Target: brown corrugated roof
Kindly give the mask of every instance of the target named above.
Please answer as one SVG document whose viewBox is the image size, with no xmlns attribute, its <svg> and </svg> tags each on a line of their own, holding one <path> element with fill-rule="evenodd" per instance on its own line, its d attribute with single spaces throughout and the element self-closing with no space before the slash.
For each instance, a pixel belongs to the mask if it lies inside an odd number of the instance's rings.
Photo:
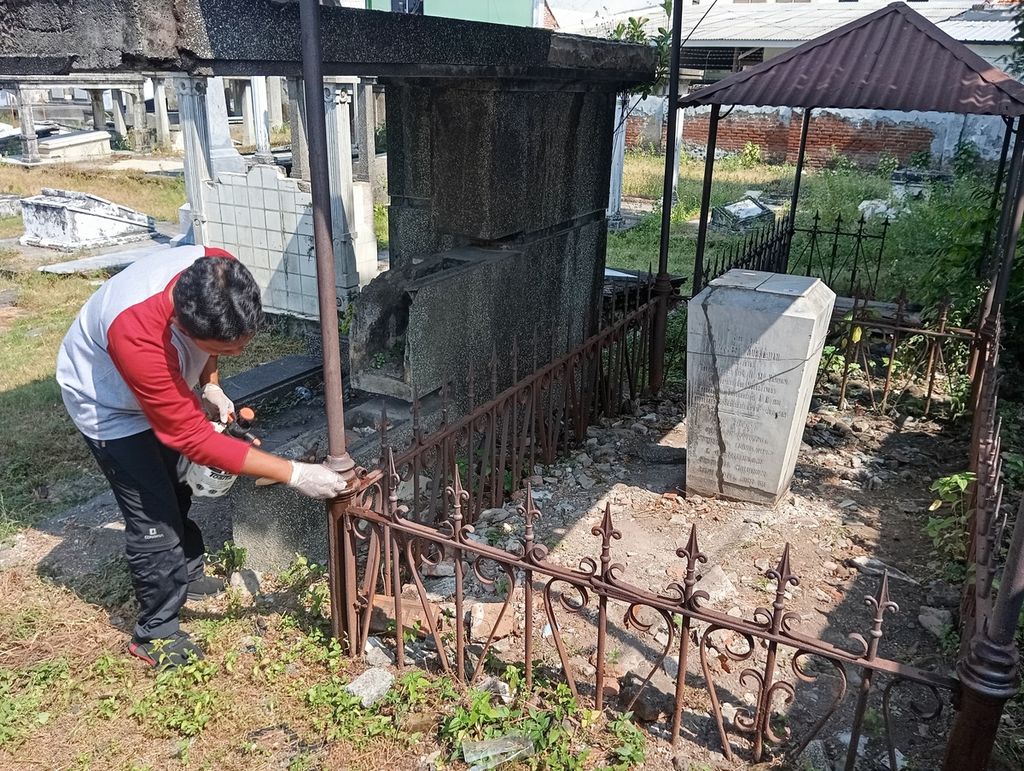
<svg viewBox="0 0 1024 771">
<path fill-rule="evenodd" d="M 954 39 L 904 3 L 896 2 L 799 46 L 779 56 L 680 98 L 681 106 L 722 105 L 773 106 L 936 111 L 949 113 L 1024 116 L 1024 86 Z"/>
</svg>

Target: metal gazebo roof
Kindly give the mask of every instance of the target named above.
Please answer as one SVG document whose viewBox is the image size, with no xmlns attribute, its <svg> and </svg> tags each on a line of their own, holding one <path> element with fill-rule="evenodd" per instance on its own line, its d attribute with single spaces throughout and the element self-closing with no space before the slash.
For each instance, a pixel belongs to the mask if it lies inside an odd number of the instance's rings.
<svg viewBox="0 0 1024 771">
<path fill-rule="evenodd" d="M 946 33 L 904 3 L 898 1 L 761 64 L 728 77 L 679 99 L 680 106 L 717 105 L 773 106 L 936 111 L 950 113 L 1013 116 L 1024 116 L 1024 86 Z"/>
</svg>

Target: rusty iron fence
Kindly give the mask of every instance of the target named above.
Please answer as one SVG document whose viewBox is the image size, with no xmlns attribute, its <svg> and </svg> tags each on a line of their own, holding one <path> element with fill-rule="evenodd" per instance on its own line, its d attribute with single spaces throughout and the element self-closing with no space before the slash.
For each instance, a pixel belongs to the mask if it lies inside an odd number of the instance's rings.
<svg viewBox="0 0 1024 771">
<path fill-rule="evenodd" d="M 994 317 L 981 334 L 981 361 L 976 386 L 976 397 L 968 467 L 974 478 L 969 497 L 970 504 L 965 529 L 967 548 L 968 573 L 960 615 L 962 652 L 966 653 L 973 637 L 983 631 L 989 622 L 995 597 L 995 580 L 1000 567 L 1008 514 L 1003 505 L 1004 496 L 1001 424 L 998 412 L 999 398 L 1000 321 Z"/>
<path fill-rule="evenodd" d="M 842 407 L 847 404 L 849 392 L 856 386 L 861 403 L 874 411 L 883 413 L 905 409 L 925 415 L 933 414 L 940 400 L 945 415 L 961 414 L 969 409 L 971 350 L 976 338 L 975 331 L 953 326 L 950 322 L 950 304 L 943 303 L 927 311 L 911 309 L 902 293 L 894 303 L 875 302 L 865 297 L 838 298 L 829 329 L 819 371 L 818 393 L 830 396 Z"/>
<path fill-rule="evenodd" d="M 844 222 L 841 214 L 832 223 L 825 224 L 816 212 L 809 225 L 795 227 L 787 217 L 778 218 L 760 230 L 730 244 L 706 254 L 703 269 L 695 279 L 693 294 L 698 293 L 711 281 L 732 269 L 740 269 L 817 276 L 839 295 L 875 297 L 879 291 L 889 222 L 885 219 L 880 226 L 874 226 L 863 216 L 851 223 Z"/>
<path fill-rule="evenodd" d="M 870 223 L 863 214 L 855 221 L 845 221 L 840 213 L 833 222 L 824 223 L 817 211 L 808 226 L 795 226 L 788 255 L 787 268 L 790 273 L 820 277 L 837 295 L 878 297 L 888 228 L 888 218 L 882 218 L 881 226 Z"/>
<path fill-rule="evenodd" d="M 499 393 L 497 389 L 497 359 L 492 360 L 488 400 L 477 405 L 478 392 L 472 372 L 469 376 L 469 414 L 450 422 L 447 409 L 442 409 L 440 427 L 424 435 L 421 425 L 419 400 L 414 401 L 412 445 L 397 452 L 396 463 L 400 477 L 412 490 L 426 493 L 412 498 L 410 517 L 419 522 L 437 521 L 444 512 L 442 495 L 459 470 L 469 500 L 463 515 L 468 524 L 474 522 L 481 511 L 501 505 L 507 496 L 519 488 L 522 480 L 534 473 L 535 464 L 552 464 L 561 453 L 585 440 L 587 429 L 597 417 L 613 417 L 630 410 L 647 388 L 652 320 L 656 309 L 649 280 L 620 295 L 606 314 L 606 326 L 576 349 L 538 368 L 535 345 L 532 373 L 519 379 L 519 348 L 514 340 L 509 354 L 514 385 Z M 388 447 L 387 416 L 380 420 L 382 459 Z"/>
<path fill-rule="evenodd" d="M 612 545 L 620 538 L 609 504 L 592 532 L 596 539 L 594 554 L 583 558 L 577 568 L 567 568 L 548 558 L 548 548 L 536 538 L 535 526 L 541 515 L 528 484 L 519 511 L 522 535 L 517 550 L 500 549 L 478 541 L 466 517 L 472 494 L 462 486 L 458 468 L 444 494 L 444 519 L 434 527 L 409 518 L 411 507 L 396 494 L 401 479 L 392 452 L 386 467 L 364 475 L 359 498 L 337 524 L 362 555 L 359 574 L 334 588 L 355 620 L 357 651 L 367 645 L 373 612 L 382 605 L 392 610 L 395 621 L 389 635 L 399 670 L 408 665 L 409 635 L 419 637 L 415 645 L 432 653 L 415 661 L 471 685 L 486 673 L 505 618 L 518 621 L 517 651 L 501 654 L 522 666 L 527 689 L 531 688 L 537 666 L 556 666 L 573 694 L 600 709 L 611 708 L 605 687 L 610 676 L 609 636 L 620 629 L 654 642 L 648 674 L 621 708 L 631 711 L 657 672 L 671 659 L 675 670 L 671 738 L 677 746 L 684 728 L 684 710 L 706 704 L 723 756 L 732 762 L 742 755 L 753 763 L 783 755 L 796 758 L 827 725 L 846 720 L 850 736 L 844 769 L 856 767 L 869 710 L 883 719 L 889 768 L 898 768 L 897 737 L 909 715 L 922 722 L 936 720 L 945 711 L 956 682 L 951 676 L 886 658 L 880 654 L 887 616 L 898 612 L 883 574 L 874 593 L 865 598 L 864 634 L 850 634 L 851 648 L 842 648 L 801 632 L 799 615 L 789 607 L 789 591 L 800 583 L 787 544 L 777 565 L 763 574 L 774 586 L 772 605 L 735 617 L 706 606 L 697 567 L 708 560 L 699 548 L 697 525 L 692 525 L 687 543 L 674 550 L 681 562 L 682 581 L 651 589 L 630 583 Z M 587 647 L 595 649 L 593 674 L 584 678 L 571 664 L 572 651 L 580 645 L 565 638 L 568 617 L 584 618 L 592 636 Z M 490 588 L 499 598 L 500 609 L 479 633 L 468 610 L 469 585 Z M 454 579 L 450 614 L 440 613 L 425 586 L 424 575 L 444 562 Z M 722 699 L 741 689 L 754 691 L 754 702 L 727 720 Z M 804 697 L 811 715 L 801 725 L 786 719 L 778 708 Z"/>
<path fill-rule="evenodd" d="M 722 249 L 706 254 L 704 268 L 694 279 L 693 294 L 695 295 L 705 288 L 708 283 L 733 269 L 739 269 L 783 273 L 787 272 L 787 261 L 793 232 L 790 227 L 788 218 L 777 218 L 757 232 L 747 234 L 740 240 L 734 242 Z"/>
</svg>

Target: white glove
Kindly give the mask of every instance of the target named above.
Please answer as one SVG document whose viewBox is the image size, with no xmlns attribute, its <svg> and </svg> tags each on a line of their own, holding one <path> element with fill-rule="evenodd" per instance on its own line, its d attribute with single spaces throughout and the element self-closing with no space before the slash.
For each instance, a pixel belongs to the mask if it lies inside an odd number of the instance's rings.
<svg viewBox="0 0 1024 771">
<path fill-rule="evenodd" d="M 210 410 L 212 414 L 219 415 L 220 422 L 226 424 L 229 420 L 234 418 L 235 407 L 232 401 L 228 398 L 223 390 L 219 385 L 212 383 L 208 383 L 203 386 L 202 393 L 203 400 Z"/>
<path fill-rule="evenodd" d="M 321 464 L 304 463 L 293 461 L 291 477 L 288 484 L 306 496 L 317 499 L 330 499 L 338 496 L 347 488 L 347 484 L 338 473 Z"/>
</svg>

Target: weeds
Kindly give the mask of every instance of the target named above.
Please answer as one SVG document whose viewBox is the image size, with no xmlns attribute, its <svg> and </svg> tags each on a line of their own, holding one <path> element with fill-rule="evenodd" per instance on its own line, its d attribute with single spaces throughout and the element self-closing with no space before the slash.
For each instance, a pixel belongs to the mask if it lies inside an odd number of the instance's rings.
<svg viewBox="0 0 1024 771">
<path fill-rule="evenodd" d="M 182 666 L 165 669 L 157 674 L 152 690 L 132 706 L 131 714 L 141 724 L 154 727 L 161 731 L 177 734 L 183 737 L 192 737 L 201 733 L 217 713 L 222 701 L 221 692 L 210 683 L 218 670 L 217 664 L 207 660 L 196 660 Z"/>
<path fill-rule="evenodd" d="M 247 556 L 247 550 L 230 540 L 225 542 L 224 546 L 213 555 L 211 561 L 214 571 L 228 578 L 233 574 L 243 569 Z"/>
<path fill-rule="evenodd" d="M 17 744 L 34 729 L 49 723 L 52 713 L 45 708 L 55 703 L 66 694 L 71 681 L 69 662 L 62 658 L 44 662 L 22 670 L 0 669 L 0 747 Z"/>
<path fill-rule="evenodd" d="M 930 516 L 924 528 L 926 533 L 931 539 L 944 572 L 950 580 L 962 581 L 964 577 L 966 554 L 966 544 L 964 533 L 968 512 L 968 501 L 967 490 L 976 478 L 974 472 L 960 472 L 934 480 L 929 489 L 938 495 L 929 508 L 930 512 L 942 512 L 942 515 Z"/>
</svg>

